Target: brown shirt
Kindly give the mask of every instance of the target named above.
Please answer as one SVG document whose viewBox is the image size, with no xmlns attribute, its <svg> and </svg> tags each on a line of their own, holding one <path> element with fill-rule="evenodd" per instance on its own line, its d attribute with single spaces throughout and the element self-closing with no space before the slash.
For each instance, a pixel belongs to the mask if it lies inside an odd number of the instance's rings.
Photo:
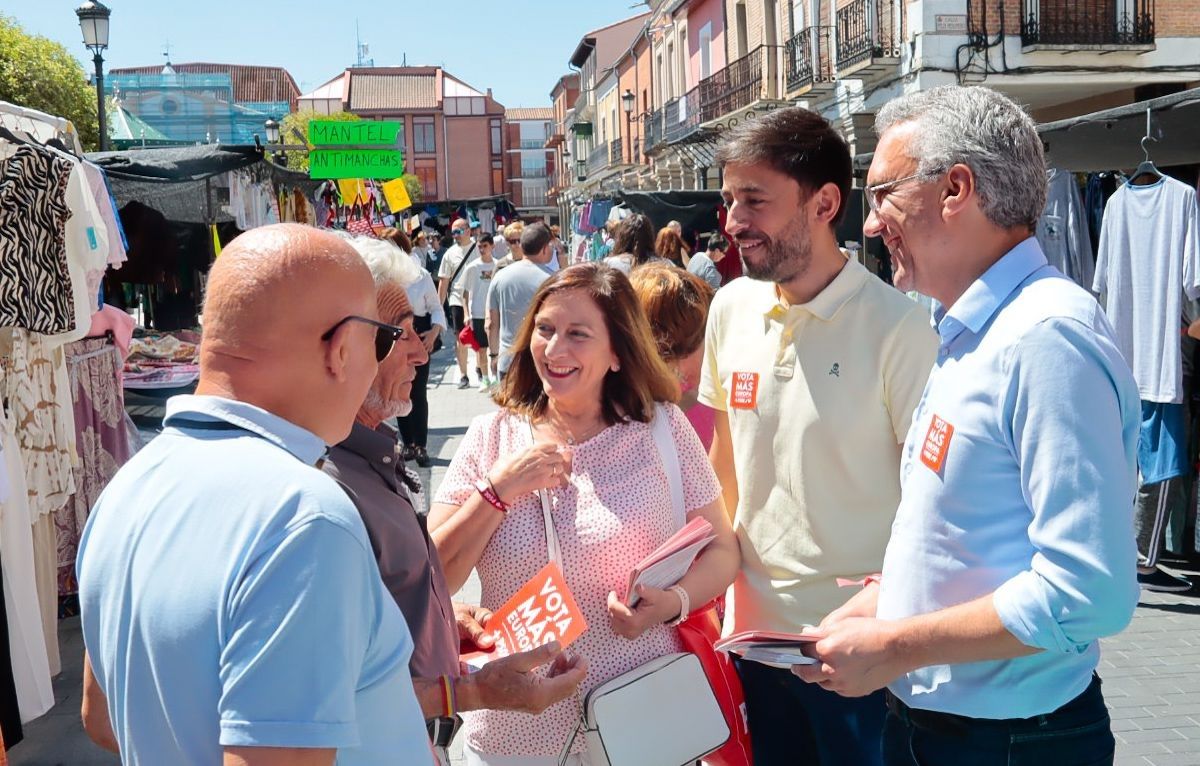
<svg viewBox="0 0 1200 766">
<path fill-rule="evenodd" d="M 415 643 L 409 669 L 414 678 L 435 678 L 441 675 L 458 676 L 458 634 L 447 585 L 438 554 L 428 534 L 425 517 L 417 514 L 400 475 L 403 467 L 395 432 L 384 424 L 376 431 L 356 422 L 349 437 L 331 449 L 322 469 L 337 480 L 357 507 L 368 532 L 384 584 L 402 611 Z"/>
</svg>

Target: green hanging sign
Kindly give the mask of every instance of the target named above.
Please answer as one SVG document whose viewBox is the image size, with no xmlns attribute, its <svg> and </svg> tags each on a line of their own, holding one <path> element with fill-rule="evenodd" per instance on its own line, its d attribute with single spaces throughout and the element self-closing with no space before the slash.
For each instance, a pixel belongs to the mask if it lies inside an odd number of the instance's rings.
<svg viewBox="0 0 1200 766">
<path fill-rule="evenodd" d="M 402 151 L 389 149 L 315 149 L 310 152 L 309 177 L 315 179 L 392 179 L 401 177 L 405 172 Z"/>
<path fill-rule="evenodd" d="M 398 121 L 378 121 L 368 120 L 352 121 L 310 120 L 308 124 L 308 141 L 313 147 L 338 146 L 381 146 L 396 147 L 402 123 Z"/>
</svg>

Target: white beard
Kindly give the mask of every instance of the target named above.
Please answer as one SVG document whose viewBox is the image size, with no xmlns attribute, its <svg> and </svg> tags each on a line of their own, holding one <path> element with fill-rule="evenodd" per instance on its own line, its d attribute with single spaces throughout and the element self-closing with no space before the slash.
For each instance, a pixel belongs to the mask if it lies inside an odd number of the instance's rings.
<svg viewBox="0 0 1200 766">
<path fill-rule="evenodd" d="M 373 387 L 368 392 L 362 406 L 366 411 L 370 413 L 381 422 L 397 417 L 407 416 L 412 410 L 412 400 L 385 401 Z"/>
</svg>

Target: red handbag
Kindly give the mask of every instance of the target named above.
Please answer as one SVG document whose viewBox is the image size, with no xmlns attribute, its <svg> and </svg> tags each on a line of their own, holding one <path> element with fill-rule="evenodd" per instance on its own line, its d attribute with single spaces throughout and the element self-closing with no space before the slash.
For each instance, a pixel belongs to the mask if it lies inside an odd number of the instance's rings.
<svg viewBox="0 0 1200 766">
<path fill-rule="evenodd" d="M 686 620 L 677 626 L 678 634 L 685 650 L 698 656 L 730 731 L 729 739 L 721 748 L 703 758 L 704 763 L 713 766 L 751 766 L 753 762 L 744 691 L 730 654 L 715 650 L 714 645 L 721 635 L 721 624 L 717 614 L 716 600 L 692 612 Z"/>
<path fill-rule="evenodd" d="M 374 224 L 371 219 L 371 213 L 375 208 L 374 196 L 370 195 L 367 200 L 363 201 L 357 196 L 346 223 L 346 231 L 355 235 L 376 237 L 377 233 Z"/>
</svg>

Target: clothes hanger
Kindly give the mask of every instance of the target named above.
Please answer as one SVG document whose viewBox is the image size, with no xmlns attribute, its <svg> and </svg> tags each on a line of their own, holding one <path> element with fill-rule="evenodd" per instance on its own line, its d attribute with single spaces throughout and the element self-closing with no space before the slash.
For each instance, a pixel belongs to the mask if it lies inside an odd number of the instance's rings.
<svg viewBox="0 0 1200 766">
<path fill-rule="evenodd" d="M 1151 111 L 1147 109 L 1147 126 L 1146 135 L 1141 139 L 1140 144 L 1144 154 L 1144 160 L 1137 167 L 1129 178 L 1129 183 L 1135 185 L 1150 185 L 1161 179 L 1163 175 L 1156 167 L 1150 158 L 1150 153 L 1146 142 L 1157 142 L 1157 138 L 1151 136 Z M 1151 179 L 1143 183 L 1137 183 L 1144 175 L 1150 175 Z"/>
<path fill-rule="evenodd" d="M 0 138 L 2 138 L 13 143 L 27 145 L 32 141 L 28 136 L 20 137 L 6 126 L 0 122 Z"/>
</svg>

